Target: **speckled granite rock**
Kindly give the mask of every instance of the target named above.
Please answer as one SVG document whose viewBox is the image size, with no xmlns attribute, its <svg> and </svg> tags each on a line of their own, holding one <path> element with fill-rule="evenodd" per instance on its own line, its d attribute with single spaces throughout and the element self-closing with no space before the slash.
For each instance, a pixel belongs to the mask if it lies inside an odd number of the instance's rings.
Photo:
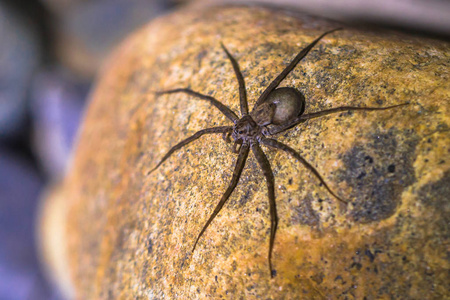
<svg viewBox="0 0 450 300">
<path fill-rule="evenodd" d="M 200 129 L 230 122 L 209 104 L 181 94 L 156 98 L 151 91 L 185 86 L 212 95 L 237 112 L 239 104 L 236 81 L 231 65 L 220 47 L 222 41 L 239 62 L 246 81 L 250 105 L 298 51 L 323 32 L 338 25 L 302 15 L 264 8 L 228 7 L 193 11 L 181 11 L 157 20 L 128 39 L 111 59 L 93 95 L 70 170 L 58 194 L 49 200 L 62 201 L 59 233 L 66 236 L 56 254 L 68 266 L 66 271 L 79 299 L 147 298 L 152 299 L 224 298 L 299 299 L 442 299 L 448 292 L 449 186 L 450 163 L 449 156 L 449 44 L 394 33 L 364 32 L 349 28 L 325 37 L 287 78 L 281 85 L 297 87 L 307 98 L 307 112 L 345 105 L 364 106 L 388 106 L 409 101 L 411 105 L 393 110 L 378 112 L 346 112 L 309 121 L 279 136 L 279 140 L 300 151 L 339 195 L 351 202 L 348 206 L 338 203 L 304 167 L 283 153 L 264 148 L 273 167 L 276 183 L 276 198 L 280 222 L 275 242 L 273 264 L 277 274 L 273 280 L 269 275 L 267 261 L 270 222 L 266 186 L 261 172 L 252 154 L 234 193 L 191 254 L 194 241 L 230 181 L 235 156 L 220 136 L 207 136 L 178 152 L 151 175 L 147 174 L 171 146 Z M 53 239 L 47 226 L 42 228 L 47 239 Z"/>
</svg>

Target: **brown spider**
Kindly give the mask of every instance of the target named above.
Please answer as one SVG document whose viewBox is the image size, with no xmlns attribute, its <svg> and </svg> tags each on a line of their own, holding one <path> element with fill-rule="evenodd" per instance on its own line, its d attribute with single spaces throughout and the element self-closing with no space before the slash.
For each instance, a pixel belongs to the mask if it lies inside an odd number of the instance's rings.
<svg viewBox="0 0 450 300">
<path fill-rule="evenodd" d="M 287 145 L 268 137 L 280 133 L 309 119 L 315 118 L 342 111 L 357 110 L 371 111 L 376 110 L 384 110 L 405 105 L 409 103 L 385 107 L 356 107 L 344 106 L 307 114 L 303 114 L 305 109 L 305 99 L 302 93 L 296 89 L 289 87 L 277 88 L 285 78 L 319 41 L 326 35 L 340 29 L 339 28 L 324 33 L 302 50 L 298 54 L 280 74 L 276 77 L 259 97 L 251 112 L 249 112 L 244 79 L 236 61 L 222 43 L 221 46 L 232 64 L 239 86 L 241 119 L 232 110 L 211 96 L 198 93 L 187 88 L 182 88 L 157 92 L 156 95 L 179 93 L 184 93 L 209 102 L 217 108 L 229 119 L 233 122 L 234 126 L 222 126 L 203 129 L 172 147 L 162 159 L 148 174 L 154 171 L 176 151 L 206 134 L 221 133 L 225 142 L 231 142 L 230 135 L 234 140 L 233 152 L 238 154 L 231 181 L 214 211 L 200 232 L 194 244 L 192 251 L 193 252 L 200 238 L 227 201 L 235 188 L 239 180 L 251 148 L 263 172 L 267 183 L 271 222 L 270 239 L 268 258 L 270 272 L 272 279 L 276 273 L 272 268 L 272 253 L 278 222 L 274 190 L 274 176 L 269 162 L 265 154 L 261 149 L 260 144 L 285 151 L 301 162 L 305 167 L 313 173 L 330 194 L 343 203 L 348 203 L 337 196 L 327 185 L 317 170 L 296 151 Z"/>
</svg>

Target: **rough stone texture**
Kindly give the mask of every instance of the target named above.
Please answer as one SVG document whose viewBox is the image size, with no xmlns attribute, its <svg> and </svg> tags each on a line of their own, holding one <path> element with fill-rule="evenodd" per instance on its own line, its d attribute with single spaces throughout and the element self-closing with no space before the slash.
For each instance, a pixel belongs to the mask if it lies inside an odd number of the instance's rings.
<svg viewBox="0 0 450 300">
<path fill-rule="evenodd" d="M 251 7 L 224 7 L 193 11 L 184 10 L 157 20 L 127 40 L 111 59 L 93 94 L 70 170 L 58 195 L 59 201 L 64 201 L 66 244 L 65 254 L 72 283 L 79 299 L 165 299 L 210 298 L 315 299 L 442 299 L 448 296 L 449 176 L 449 45 L 443 42 L 384 32 L 364 32 L 349 28 L 329 35 L 320 42 L 281 85 L 297 87 L 307 98 L 306 113 L 343 105 L 366 106 L 386 106 L 410 101 L 409 106 L 382 112 L 345 112 L 309 121 L 277 137 L 295 149 L 317 168 L 333 190 L 352 203 L 346 206 L 335 200 L 303 166 L 285 154 L 264 148 L 272 165 L 276 182 L 276 198 L 280 222 L 275 242 L 273 262 L 277 277 L 270 279 L 267 260 L 270 224 L 266 185 L 252 153 L 239 184 L 228 202 L 201 239 L 195 252 L 190 254 L 194 241 L 228 184 L 236 157 L 220 136 L 207 136 L 178 152 L 151 175 L 147 174 L 172 145 L 203 128 L 231 123 L 211 105 L 183 94 L 155 97 L 152 91 L 184 87 L 212 95 L 236 111 L 238 107 L 237 83 L 231 65 L 220 47 L 222 41 L 239 62 L 246 81 L 250 105 L 299 50 L 325 31 L 339 26 L 326 21 L 279 10 Z"/>
</svg>

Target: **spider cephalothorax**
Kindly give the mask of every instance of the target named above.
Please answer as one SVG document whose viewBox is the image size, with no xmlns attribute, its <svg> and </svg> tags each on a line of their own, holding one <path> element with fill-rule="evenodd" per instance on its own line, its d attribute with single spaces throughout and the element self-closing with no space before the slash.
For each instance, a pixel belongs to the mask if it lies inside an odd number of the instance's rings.
<svg viewBox="0 0 450 300">
<path fill-rule="evenodd" d="M 335 29 L 324 33 L 301 51 L 297 55 L 281 73 L 274 79 L 257 100 L 251 112 L 249 112 L 244 79 L 236 61 L 225 47 L 221 45 L 232 65 L 239 84 L 239 90 L 241 118 L 237 116 L 235 112 L 211 96 L 206 95 L 184 88 L 163 91 L 155 93 L 159 95 L 177 93 L 184 93 L 209 102 L 217 108 L 229 119 L 233 122 L 234 126 L 222 126 L 203 129 L 172 147 L 161 160 L 149 173 L 155 170 L 177 150 L 206 134 L 221 133 L 227 142 L 231 142 L 230 135 L 234 140 L 233 151 L 238 154 L 231 181 L 219 202 L 197 237 L 192 250 L 193 252 L 200 238 L 224 205 L 237 185 L 251 148 L 265 177 L 267 183 L 271 224 L 268 260 L 272 278 L 275 273 L 272 268 L 272 253 L 278 221 L 275 199 L 274 186 L 274 177 L 269 161 L 261 148 L 260 144 L 283 151 L 291 155 L 316 176 L 320 183 L 338 200 L 346 204 L 348 203 L 332 192 L 317 170 L 302 157 L 298 152 L 287 145 L 269 137 L 280 133 L 307 120 L 342 111 L 353 110 L 363 110 L 368 111 L 383 110 L 406 105 L 406 103 L 387 107 L 356 107 L 346 106 L 305 114 L 305 99 L 302 93 L 291 87 L 277 88 L 284 79 L 307 54 L 314 47 L 316 43 L 326 35 L 339 29 Z"/>
<path fill-rule="evenodd" d="M 239 119 L 233 127 L 232 134 L 231 134 L 236 143 L 242 144 L 243 143 L 251 143 L 259 139 L 262 135 L 261 128 L 253 119 L 250 115 L 246 115 Z"/>
</svg>

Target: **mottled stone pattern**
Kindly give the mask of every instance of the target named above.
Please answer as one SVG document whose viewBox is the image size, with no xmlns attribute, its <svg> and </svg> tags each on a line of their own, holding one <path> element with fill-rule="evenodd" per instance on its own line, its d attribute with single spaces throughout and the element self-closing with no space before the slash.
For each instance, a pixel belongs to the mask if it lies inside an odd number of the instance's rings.
<svg viewBox="0 0 450 300">
<path fill-rule="evenodd" d="M 194 11 L 184 10 L 157 20 L 128 39 L 110 60 L 93 94 L 70 170 L 64 184 L 66 211 L 67 252 L 71 276 L 79 299 L 186 299 L 190 298 L 269 299 L 442 299 L 448 296 L 449 176 L 450 169 L 449 100 L 449 44 L 390 32 L 363 32 L 349 27 L 325 37 L 287 78 L 281 85 L 298 88 L 307 98 L 306 113 L 344 105 L 363 106 L 384 106 L 410 102 L 409 106 L 378 112 L 345 112 L 311 120 L 276 137 L 301 153 L 320 173 L 336 193 L 351 203 L 346 206 L 334 199 L 310 172 L 286 154 L 264 148 L 272 165 L 276 183 L 276 198 L 280 222 L 274 246 L 273 261 L 276 276 L 271 280 L 267 261 L 270 222 L 266 184 L 255 159 L 251 153 L 240 182 L 229 201 L 201 239 L 195 252 L 191 253 L 194 241 L 228 184 L 236 156 L 219 135 L 206 136 L 175 154 L 154 173 L 147 175 L 172 145 L 203 128 L 231 123 L 211 105 L 183 94 L 155 97 L 152 91 L 185 87 L 214 96 L 237 112 L 239 106 L 237 83 L 231 65 L 219 45 L 222 41 L 238 61 L 246 79 L 250 108 L 267 85 L 300 50 L 323 32 L 339 26 L 326 21 L 284 11 L 253 7 L 217 7 Z"/>
</svg>

